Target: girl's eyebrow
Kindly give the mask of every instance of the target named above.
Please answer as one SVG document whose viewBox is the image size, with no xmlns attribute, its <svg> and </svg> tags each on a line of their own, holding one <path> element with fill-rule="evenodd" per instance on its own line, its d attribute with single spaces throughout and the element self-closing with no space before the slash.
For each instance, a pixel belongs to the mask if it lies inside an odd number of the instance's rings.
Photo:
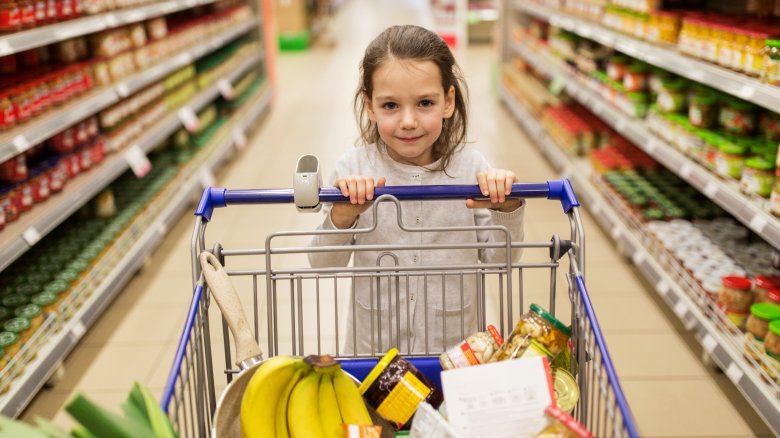
<svg viewBox="0 0 780 438">
<path fill-rule="evenodd" d="M 440 96 L 440 94 L 438 93 L 426 93 L 428 94 L 419 95 L 414 98 L 416 99 L 434 99 Z M 398 98 L 394 96 L 388 95 L 380 95 L 373 98 L 376 100 L 380 100 L 384 101 L 391 100 L 398 100 Z"/>
</svg>

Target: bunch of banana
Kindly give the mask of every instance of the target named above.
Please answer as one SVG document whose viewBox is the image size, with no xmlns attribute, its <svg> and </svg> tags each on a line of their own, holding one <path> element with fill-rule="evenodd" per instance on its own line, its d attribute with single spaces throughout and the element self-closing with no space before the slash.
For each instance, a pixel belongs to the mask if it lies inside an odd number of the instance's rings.
<svg viewBox="0 0 780 438">
<path fill-rule="evenodd" d="M 356 385 L 335 360 L 328 356 L 309 356 L 305 358 L 278 356 L 268 360 L 257 369 L 249 382 L 242 399 L 241 410 L 241 431 L 244 438 L 290 437 L 295 438 L 332 438 L 344 436 L 343 424 L 368 425 L 373 424 L 369 413 Z"/>
</svg>

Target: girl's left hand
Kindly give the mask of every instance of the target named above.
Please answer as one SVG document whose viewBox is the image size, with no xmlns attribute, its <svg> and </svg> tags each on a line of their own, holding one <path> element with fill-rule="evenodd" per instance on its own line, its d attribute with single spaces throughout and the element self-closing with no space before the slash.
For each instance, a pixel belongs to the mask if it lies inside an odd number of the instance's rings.
<svg viewBox="0 0 780 438">
<path fill-rule="evenodd" d="M 479 200 L 469 199 L 465 201 L 468 208 L 488 208 L 504 212 L 511 212 L 523 205 L 523 199 L 517 198 L 505 198 L 511 192 L 513 184 L 519 181 L 514 172 L 502 169 L 490 169 L 489 171 L 477 173 L 476 179 L 483 195 L 490 198 L 490 200 Z"/>
</svg>

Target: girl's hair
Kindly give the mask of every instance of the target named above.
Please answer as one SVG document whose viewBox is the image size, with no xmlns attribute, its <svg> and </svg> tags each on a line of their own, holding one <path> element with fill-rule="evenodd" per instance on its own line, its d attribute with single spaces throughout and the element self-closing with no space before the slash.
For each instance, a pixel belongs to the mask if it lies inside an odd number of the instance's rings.
<svg viewBox="0 0 780 438">
<path fill-rule="evenodd" d="M 372 41 L 366 49 L 360 68 L 360 81 L 354 99 L 354 108 L 362 139 L 366 144 L 379 143 L 381 139 L 376 125 L 367 117 L 366 110 L 365 97 L 371 98 L 373 91 L 373 74 L 384 62 L 390 59 L 425 61 L 432 61 L 438 66 L 442 80 L 442 85 L 445 96 L 451 85 L 455 90 L 455 110 L 451 117 L 443 120 L 442 133 L 434 143 L 432 149 L 434 160 L 441 160 L 438 168 L 433 170 L 445 170 L 455 149 L 465 141 L 467 132 L 466 93 L 467 87 L 452 53 L 443 39 L 436 34 L 422 27 L 411 25 L 390 26 Z"/>
</svg>

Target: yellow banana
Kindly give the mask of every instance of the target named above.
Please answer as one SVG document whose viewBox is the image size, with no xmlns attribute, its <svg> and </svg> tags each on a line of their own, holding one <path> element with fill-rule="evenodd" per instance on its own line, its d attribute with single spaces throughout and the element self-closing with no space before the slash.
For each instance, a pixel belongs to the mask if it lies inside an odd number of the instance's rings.
<svg viewBox="0 0 780 438">
<path fill-rule="evenodd" d="M 288 426 L 288 405 L 291 394 L 296 384 L 310 372 L 311 368 L 305 364 L 301 363 L 293 377 L 288 381 L 286 386 L 279 395 L 277 402 L 278 405 L 275 416 L 275 422 L 276 438 L 289 438 L 290 434 Z"/>
<path fill-rule="evenodd" d="M 328 438 L 343 438 L 345 435 L 342 425 L 343 423 L 335 391 L 332 380 L 331 374 L 324 373 L 321 378 L 319 388 L 319 398 L 318 396 L 320 417 L 324 434 Z"/>
<path fill-rule="evenodd" d="M 288 402 L 288 425 L 291 438 L 324 438 L 318 406 L 318 395 L 319 383 L 321 375 L 315 372 L 312 372 L 300 380 L 293 389 Z"/>
<path fill-rule="evenodd" d="M 288 356 L 278 356 L 267 360 L 257 368 L 249 382 L 242 398 L 240 413 L 241 430 L 243 438 L 256 438 L 273 437 L 275 433 L 275 416 L 280 394 L 302 363 L 302 359 Z"/>
<path fill-rule="evenodd" d="M 344 424 L 363 425 L 372 425 L 373 423 L 364 401 L 357 387 L 350 377 L 343 371 L 343 370 L 339 369 L 333 374 L 333 384 L 338 402 L 341 415 Z"/>
</svg>

